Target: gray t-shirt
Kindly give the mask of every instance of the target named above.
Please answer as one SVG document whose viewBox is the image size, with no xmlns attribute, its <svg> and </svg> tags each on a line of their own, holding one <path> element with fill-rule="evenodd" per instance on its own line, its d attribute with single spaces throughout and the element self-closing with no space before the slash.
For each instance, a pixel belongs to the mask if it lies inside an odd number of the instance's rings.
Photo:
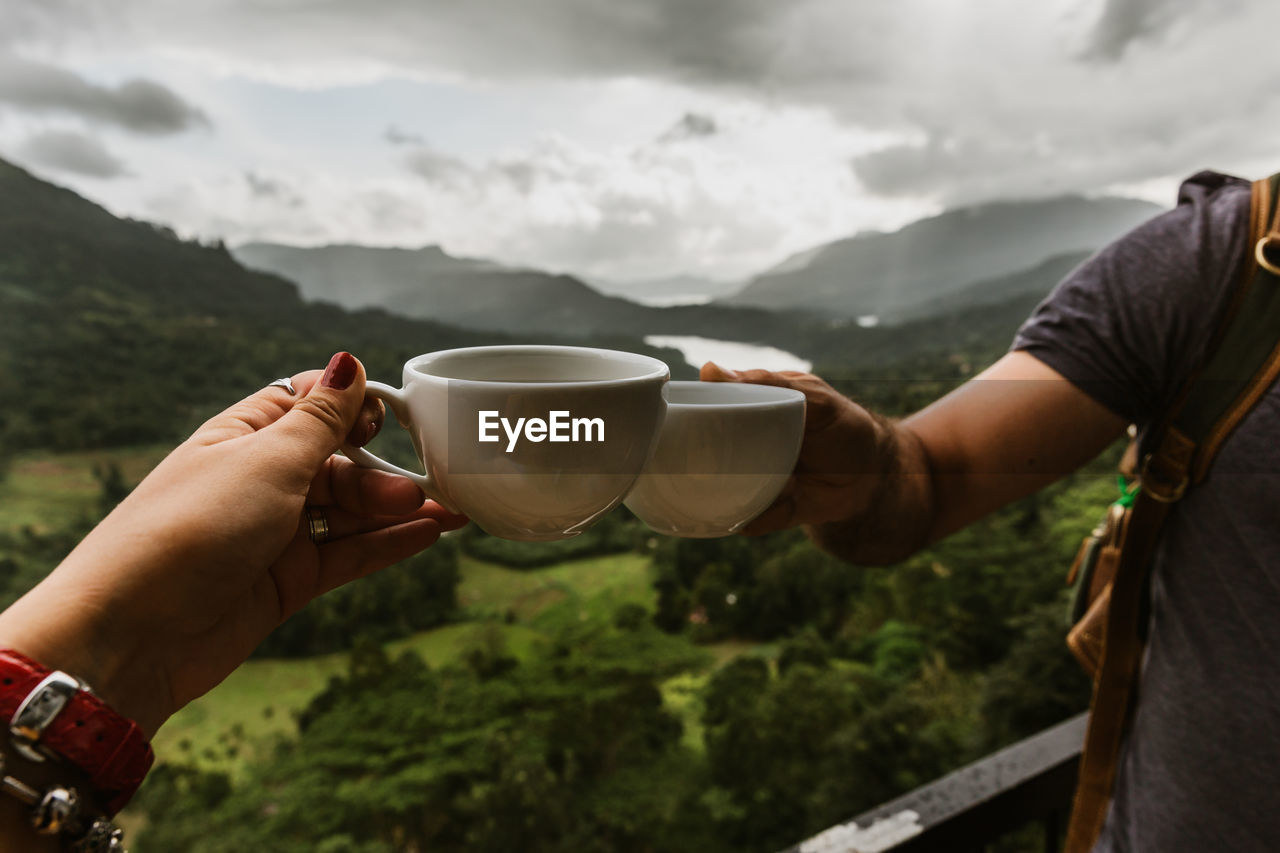
<svg viewBox="0 0 1280 853">
<path fill-rule="evenodd" d="M 1162 533 L 1153 570 L 1149 644 L 1132 728 L 1122 753 L 1111 811 L 1097 852 L 1280 851 L 1280 383 L 1273 386 L 1223 445 L 1206 479 L 1173 508 Z M 1177 207 L 1132 232 L 1079 267 L 1062 282 L 1019 331 L 1012 347 L 1032 354 L 1118 414 L 1142 425 L 1161 413 L 1203 357 L 1208 338 L 1217 327 L 1246 251 L 1250 198 L 1248 182 L 1205 171 L 1185 181 Z"/>
</svg>

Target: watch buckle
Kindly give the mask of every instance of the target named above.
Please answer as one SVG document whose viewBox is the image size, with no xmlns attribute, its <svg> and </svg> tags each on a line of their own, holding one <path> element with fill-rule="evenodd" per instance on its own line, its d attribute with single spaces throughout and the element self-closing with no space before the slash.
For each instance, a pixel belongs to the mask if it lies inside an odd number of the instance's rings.
<svg viewBox="0 0 1280 853">
<path fill-rule="evenodd" d="M 18 707 L 10 721 L 10 732 L 14 748 L 23 756 L 34 762 L 43 762 L 47 756 L 38 746 L 44 732 L 82 687 L 81 681 L 64 672 L 54 671 L 47 676 L 32 690 Z"/>
</svg>

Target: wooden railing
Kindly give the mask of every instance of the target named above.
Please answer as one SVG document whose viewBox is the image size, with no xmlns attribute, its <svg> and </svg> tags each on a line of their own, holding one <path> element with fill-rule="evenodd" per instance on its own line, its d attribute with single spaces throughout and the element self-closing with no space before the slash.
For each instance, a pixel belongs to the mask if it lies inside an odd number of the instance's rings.
<svg viewBox="0 0 1280 853">
<path fill-rule="evenodd" d="M 1043 828 L 1045 853 L 1057 853 L 1070 807 L 1088 714 L 1081 714 L 979 760 L 789 848 L 785 853 L 915 853 L 922 851 L 946 851 L 952 853 L 982 851 L 1006 834 L 1036 823 Z"/>
</svg>

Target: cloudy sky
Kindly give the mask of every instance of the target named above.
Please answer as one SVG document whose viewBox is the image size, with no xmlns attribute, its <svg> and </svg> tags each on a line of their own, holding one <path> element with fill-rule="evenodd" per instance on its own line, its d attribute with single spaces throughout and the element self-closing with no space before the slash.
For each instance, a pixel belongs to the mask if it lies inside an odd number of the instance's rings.
<svg viewBox="0 0 1280 853">
<path fill-rule="evenodd" d="M 618 280 L 691 273 L 723 279 L 745 276 L 815 244 L 865 229 L 888 229 L 948 207 L 991 199 L 1071 192 L 1128 194 L 1170 203 L 1178 178 L 1206 166 L 1253 176 L 1280 170 L 1280 63 L 1273 58 L 1280 4 L 1265 0 L 620 0 L 0 0 L 0 154 L 126 215 L 159 221 L 201 238 L 444 246 L 450 252 Z"/>
</svg>

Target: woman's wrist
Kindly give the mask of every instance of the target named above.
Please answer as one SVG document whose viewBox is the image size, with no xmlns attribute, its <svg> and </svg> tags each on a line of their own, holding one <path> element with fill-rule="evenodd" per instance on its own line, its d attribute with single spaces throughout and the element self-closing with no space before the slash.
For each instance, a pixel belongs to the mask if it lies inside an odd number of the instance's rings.
<svg viewBox="0 0 1280 853">
<path fill-rule="evenodd" d="M 153 662 L 154 651 L 117 629 L 121 620 L 113 617 L 110 601 L 99 601 L 84 592 L 94 584 L 90 576 L 79 577 L 73 553 L 55 572 L 0 614 L 0 649 L 12 648 L 48 668 L 64 671 L 88 683 L 99 698 L 117 713 L 135 722 L 149 740 L 172 712 L 164 669 Z"/>
</svg>

